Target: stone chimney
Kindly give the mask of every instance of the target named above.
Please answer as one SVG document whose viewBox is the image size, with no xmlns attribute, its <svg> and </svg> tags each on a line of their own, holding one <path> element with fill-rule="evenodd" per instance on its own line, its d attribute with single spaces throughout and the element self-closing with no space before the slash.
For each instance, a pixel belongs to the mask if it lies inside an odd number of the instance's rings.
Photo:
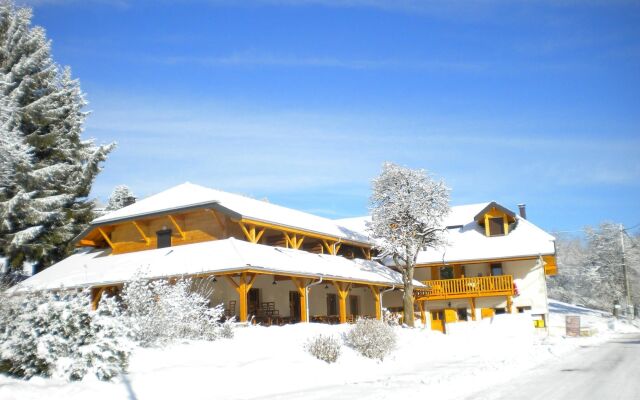
<svg viewBox="0 0 640 400">
<path fill-rule="evenodd" d="M 526 204 L 522 203 L 523 204 L 518 204 L 519 212 L 521 218 L 526 219 Z"/>
</svg>

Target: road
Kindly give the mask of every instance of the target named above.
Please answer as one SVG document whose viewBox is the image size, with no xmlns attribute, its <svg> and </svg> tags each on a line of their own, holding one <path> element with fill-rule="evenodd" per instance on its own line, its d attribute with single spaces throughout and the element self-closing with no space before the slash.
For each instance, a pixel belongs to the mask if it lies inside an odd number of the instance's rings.
<svg viewBox="0 0 640 400">
<path fill-rule="evenodd" d="M 592 347 L 583 347 L 563 359 L 544 365 L 522 377 L 505 385 L 497 385 L 468 397 L 468 400 L 562 400 L 572 399 L 587 400 L 640 400 L 640 335 L 636 334 L 618 335 L 611 341 Z"/>
</svg>

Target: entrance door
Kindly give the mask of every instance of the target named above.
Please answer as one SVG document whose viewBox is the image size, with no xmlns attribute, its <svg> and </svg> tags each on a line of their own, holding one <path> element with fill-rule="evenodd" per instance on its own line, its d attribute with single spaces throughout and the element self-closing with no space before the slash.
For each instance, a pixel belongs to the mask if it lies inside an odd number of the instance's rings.
<svg viewBox="0 0 640 400">
<path fill-rule="evenodd" d="M 443 310 L 434 310 L 430 312 L 431 318 L 431 326 L 432 330 L 436 330 L 445 333 L 445 329 L 444 312 Z"/>
<path fill-rule="evenodd" d="M 260 289 L 256 288 L 253 288 L 249 290 L 248 295 L 248 310 L 249 314 L 254 315 L 256 315 L 258 311 L 260 304 Z"/>
<path fill-rule="evenodd" d="M 300 293 L 296 291 L 289 291 L 289 297 L 290 317 L 292 322 L 300 322 L 301 307 L 300 300 Z"/>
</svg>

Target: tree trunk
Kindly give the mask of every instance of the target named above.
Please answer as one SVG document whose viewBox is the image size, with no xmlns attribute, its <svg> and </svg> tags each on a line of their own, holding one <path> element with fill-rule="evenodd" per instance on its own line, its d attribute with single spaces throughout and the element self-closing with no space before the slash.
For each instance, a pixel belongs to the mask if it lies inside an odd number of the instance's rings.
<svg viewBox="0 0 640 400">
<path fill-rule="evenodd" d="M 413 285 L 414 264 L 407 262 L 403 271 L 404 290 L 403 299 L 404 323 L 411 327 L 415 327 L 414 308 Z"/>
</svg>

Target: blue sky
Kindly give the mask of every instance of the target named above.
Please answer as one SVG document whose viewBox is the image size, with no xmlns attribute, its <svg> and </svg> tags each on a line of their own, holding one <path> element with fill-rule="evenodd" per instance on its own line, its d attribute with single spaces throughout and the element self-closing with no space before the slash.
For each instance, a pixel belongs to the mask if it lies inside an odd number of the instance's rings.
<svg viewBox="0 0 640 400">
<path fill-rule="evenodd" d="M 365 214 L 371 181 L 386 160 L 432 172 L 451 186 L 452 205 L 495 200 L 514 210 L 517 203 L 527 202 L 529 218 L 547 230 L 570 230 L 608 220 L 634 225 L 640 221 L 640 3 L 629 1 L 437 1 L 385 0 L 97 1 L 34 0 L 35 23 L 45 27 L 52 41 L 55 61 L 72 67 L 91 103 L 85 134 L 102 142 L 119 142 L 94 186 L 94 195 L 104 200 L 116 184 L 127 184 L 141 198 L 185 181 L 237 192 L 334 218 Z"/>
</svg>

